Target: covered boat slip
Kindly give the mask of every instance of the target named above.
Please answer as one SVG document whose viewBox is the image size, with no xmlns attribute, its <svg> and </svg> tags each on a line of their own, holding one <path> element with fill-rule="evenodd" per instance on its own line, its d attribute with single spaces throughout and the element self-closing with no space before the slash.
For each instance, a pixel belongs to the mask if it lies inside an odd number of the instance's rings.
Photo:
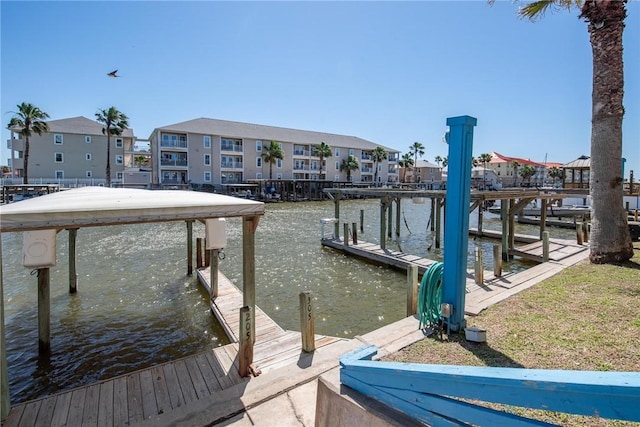
<svg viewBox="0 0 640 427">
<path fill-rule="evenodd" d="M 243 222 L 243 304 L 254 321 L 255 305 L 255 257 L 254 236 L 260 216 L 264 214 L 264 203 L 222 195 L 187 191 L 173 191 L 85 187 L 51 194 L 7 205 L 0 206 L 0 232 L 30 232 L 38 249 L 31 254 L 23 249 L 26 267 L 38 269 L 38 316 L 39 346 L 42 353 L 47 353 L 50 347 L 49 310 L 49 267 L 55 265 L 55 233 L 65 229 L 69 231 L 69 268 L 70 292 L 76 292 L 75 257 L 75 236 L 78 228 L 122 224 L 131 224 L 174 221 L 186 221 L 187 273 L 192 275 L 192 221 L 206 221 L 218 218 L 241 217 Z M 10 410 L 5 339 L 3 278 L 0 266 L 0 361 L 1 405 L 0 418 L 4 419 Z M 245 354 L 252 356 L 255 337 L 255 322 L 244 323 L 254 339 L 245 343 L 251 347 Z M 54 235 L 53 241 L 46 239 L 46 233 Z M 0 263 L 1 267 L 2 250 L 0 242 Z M 252 359 L 243 363 L 251 365 Z"/>
</svg>

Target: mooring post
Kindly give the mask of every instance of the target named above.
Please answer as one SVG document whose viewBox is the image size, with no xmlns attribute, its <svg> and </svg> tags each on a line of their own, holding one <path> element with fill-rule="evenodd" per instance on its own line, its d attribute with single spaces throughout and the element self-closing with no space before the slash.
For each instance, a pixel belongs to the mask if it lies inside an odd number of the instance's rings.
<svg viewBox="0 0 640 427">
<path fill-rule="evenodd" d="M 478 237 L 482 237 L 483 233 L 483 218 L 484 200 L 480 200 L 478 206 L 478 220 L 477 235 Z"/>
<path fill-rule="evenodd" d="M 549 232 L 545 230 L 542 234 L 543 250 L 543 261 L 545 262 L 549 261 Z"/>
<path fill-rule="evenodd" d="M 437 198 L 435 205 L 436 205 L 435 220 L 436 225 L 435 228 L 435 247 L 440 249 L 441 243 L 441 224 L 442 198 Z"/>
<path fill-rule="evenodd" d="M 483 284 L 484 280 L 483 253 L 480 247 L 475 247 L 475 260 L 474 264 L 475 270 L 475 284 Z"/>
<path fill-rule="evenodd" d="M 498 244 L 494 244 L 496 245 L 493 245 L 493 268 L 494 276 L 496 277 L 500 277 L 502 273 L 502 261 L 503 263 L 502 254 L 502 246 Z"/>
<path fill-rule="evenodd" d="M 308 292 L 303 292 L 299 294 L 300 308 L 300 322 L 302 341 L 302 350 L 306 352 L 311 352 L 315 351 L 315 342 L 314 319 L 314 311 L 312 301 L 312 295 Z"/>
<path fill-rule="evenodd" d="M 187 231 L 187 275 L 191 276 L 193 272 L 193 221 L 186 221 Z"/>
<path fill-rule="evenodd" d="M 515 203 L 515 199 L 510 199 L 509 202 L 509 238 L 508 242 L 509 246 L 509 250 L 514 249 L 515 247 L 515 216 L 516 212 L 514 211 Z"/>
<path fill-rule="evenodd" d="M 396 234 L 396 241 L 400 241 L 401 220 L 401 202 L 402 198 L 398 197 L 396 199 Z"/>
<path fill-rule="evenodd" d="M 336 193 L 334 197 L 334 217 L 336 220 L 334 224 L 334 237 L 335 239 L 339 239 L 340 232 L 339 228 L 340 216 L 340 203 L 341 193 Z"/>
<path fill-rule="evenodd" d="M 503 199 L 500 201 L 501 205 L 501 211 L 502 233 L 501 237 L 502 251 L 502 257 L 503 261 L 508 261 L 509 257 L 509 203 L 507 199 Z"/>
<path fill-rule="evenodd" d="M 240 333 L 239 356 L 239 375 L 242 377 L 247 377 L 251 376 L 251 366 L 253 362 L 253 344 L 255 340 L 254 331 L 255 330 L 252 326 L 254 321 L 253 316 L 253 311 L 250 306 L 245 306 L 240 309 Z"/>
<path fill-rule="evenodd" d="M 48 353 L 50 350 L 50 269 L 48 268 L 39 268 L 37 273 L 38 281 L 38 320 L 39 342 L 39 353 Z"/>
<path fill-rule="evenodd" d="M 430 219 L 429 224 L 430 222 L 430 231 L 434 231 L 435 229 L 435 216 L 436 202 L 436 198 L 432 197 L 431 196 L 430 203 L 431 201 Z"/>
<path fill-rule="evenodd" d="M 541 202 L 541 206 L 540 227 L 540 237 L 542 240 L 543 236 L 543 235 L 546 230 L 547 211 L 548 199 L 542 197 Z"/>
<path fill-rule="evenodd" d="M 364 231 L 364 209 L 361 209 L 360 212 L 360 232 L 363 233 Z"/>
<path fill-rule="evenodd" d="M 199 269 L 203 267 L 202 250 L 202 238 L 198 237 L 197 239 L 196 237 L 196 267 Z"/>
<path fill-rule="evenodd" d="M 410 264 L 407 268 L 407 316 L 411 316 L 417 313 L 418 286 L 418 266 L 415 264 Z"/>
<path fill-rule="evenodd" d="M 205 254 L 204 266 L 206 267 L 210 266 L 210 251 L 205 249 L 207 244 L 206 241 L 206 237 L 204 240 Z"/>
<path fill-rule="evenodd" d="M 583 239 L 582 224 L 581 222 L 577 222 L 576 225 L 576 236 L 578 246 L 583 244 Z"/>
<path fill-rule="evenodd" d="M 344 234 L 343 242 L 344 246 L 349 246 L 349 227 L 348 223 L 345 222 L 343 225 L 343 236 Z"/>
<path fill-rule="evenodd" d="M 11 407 L 8 378 L 8 367 L 6 352 L 4 305 L 3 276 L 2 261 L 2 240 L 0 237 L 0 420 L 4 420 L 8 415 Z"/>
<path fill-rule="evenodd" d="M 388 209 L 387 222 L 388 222 L 387 227 L 387 237 L 392 240 L 393 226 L 393 199 L 389 199 L 388 205 Z"/>
<path fill-rule="evenodd" d="M 258 216 L 243 218 L 243 282 L 243 306 L 248 306 L 251 310 L 251 333 L 253 338 L 252 345 L 255 343 L 255 312 L 256 290 L 255 257 L 255 233 L 260 217 Z"/>
<path fill-rule="evenodd" d="M 218 297 L 218 291 L 219 285 L 218 281 L 219 265 L 219 249 L 209 249 L 211 262 L 210 269 L 210 300 L 214 302 L 214 299 Z"/>
<path fill-rule="evenodd" d="M 380 246 L 382 250 L 386 249 L 386 202 L 387 198 L 383 197 L 380 201 Z"/>
<path fill-rule="evenodd" d="M 588 243 L 589 241 L 589 225 L 588 221 L 584 221 L 583 224 L 582 230 L 583 234 L 583 239 L 584 243 Z"/>
<path fill-rule="evenodd" d="M 352 241 L 354 245 L 357 245 L 358 243 L 357 227 L 357 223 L 353 221 L 352 226 Z"/>
<path fill-rule="evenodd" d="M 449 145 L 448 156 L 449 160 L 445 218 L 445 232 L 443 286 L 442 303 L 450 304 L 453 309 L 450 317 L 446 319 L 449 329 L 455 332 L 464 329 L 465 323 L 466 261 L 468 248 L 469 210 L 471 181 L 471 164 L 473 140 L 473 128 L 477 123 L 477 119 L 469 116 L 461 116 L 447 119 L 446 123 L 449 127 L 447 141 Z"/>
<path fill-rule="evenodd" d="M 69 269 L 69 293 L 73 294 L 77 292 L 77 273 L 76 266 L 77 254 L 76 247 L 77 233 L 78 229 L 74 228 L 68 230 L 69 244 L 69 253 L 68 257 Z"/>
</svg>

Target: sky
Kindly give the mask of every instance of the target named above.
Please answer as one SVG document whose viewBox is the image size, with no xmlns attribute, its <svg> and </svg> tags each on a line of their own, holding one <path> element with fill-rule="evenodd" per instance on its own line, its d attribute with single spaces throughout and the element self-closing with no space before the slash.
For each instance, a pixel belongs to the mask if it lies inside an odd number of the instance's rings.
<svg viewBox="0 0 640 427">
<path fill-rule="evenodd" d="M 6 164 L 10 154 L 5 141 L 11 137 L 5 128 L 18 104 L 29 101 L 56 119 L 84 116 L 93 119 L 97 110 L 114 106 L 128 116 L 136 137 L 147 140 L 154 128 L 203 117 L 356 136 L 405 153 L 416 140 L 426 146 L 424 161 L 448 155 L 448 147 L 442 140 L 447 118 L 466 114 L 477 118 L 473 146 L 474 156 L 495 151 L 507 156 L 562 163 L 590 154 L 592 57 L 586 23 L 578 18 L 579 10 L 557 10 L 534 23 L 517 17 L 518 2 L 498 1 L 490 7 L 485 0 L 402 2 L 208 2 L 91 2 L 9 2 L 0 2 L 2 146 L 0 164 Z M 624 38 L 625 89 L 622 155 L 626 158 L 625 178 L 632 168 L 640 178 L 640 1 L 629 1 Z M 109 78 L 106 74 L 116 68 L 121 78 Z"/>
</svg>

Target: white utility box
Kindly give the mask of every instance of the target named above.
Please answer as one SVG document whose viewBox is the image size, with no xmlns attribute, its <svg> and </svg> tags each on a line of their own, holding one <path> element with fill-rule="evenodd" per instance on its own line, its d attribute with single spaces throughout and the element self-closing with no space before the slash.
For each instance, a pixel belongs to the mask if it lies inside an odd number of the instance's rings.
<svg viewBox="0 0 640 427">
<path fill-rule="evenodd" d="M 469 328 L 465 328 L 465 336 L 466 340 L 474 342 L 486 342 L 486 330 L 474 327 L 467 327 Z"/>
<path fill-rule="evenodd" d="M 222 249 L 227 246 L 226 226 L 226 222 L 224 218 L 210 218 L 205 220 L 205 226 L 206 248 L 207 250 L 216 249 Z"/>
<path fill-rule="evenodd" d="M 23 266 L 29 268 L 44 268 L 56 266 L 56 229 L 49 230 L 25 231 L 23 234 Z"/>
</svg>

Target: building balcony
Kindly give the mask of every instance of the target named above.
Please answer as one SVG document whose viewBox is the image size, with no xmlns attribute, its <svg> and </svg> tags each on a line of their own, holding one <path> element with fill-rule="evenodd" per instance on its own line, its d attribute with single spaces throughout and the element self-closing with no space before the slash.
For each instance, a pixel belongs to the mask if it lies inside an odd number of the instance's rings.
<svg viewBox="0 0 640 427">
<path fill-rule="evenodd" d="M 188 145 L 186 140 L 164 140 L 160 142 L 160 147 L 174 148 L 187 149 Z"/>
<path fill-rule="evenodd" d="M 243 151 L 243 147 L 242 145 L 228 144 L 222 144 L 221 147 L 221 152 L 231 152 L 242 153 Z"/>
<path fill-rule="evenodd" d="M 309 157 L 310 153 L 309 150 L 306 150 L 294 149 L 293 155 L 296 156 L 305 157 Z"/>
<path fill-rule="evenodd" d="M 221 168 L 226 169 L 243 169 L 243 162 L 222 162 L 221 164 Z"/>
<path fill-rule="evenodd" d="M 172 166 L 187 167 L 188 165 L 188 160 L 186 159 L 161 159 L 161 166 Z"/>
<path fill-rule="evenodd" d="M 388 161 L 391 162 L 397 162 L 398 160 L 398 155 L 396 154 L 389 154 L 388 157 Z"/>
<path fill-rule="evenodd" d="M 372 156 L 370 154 L 362 153 L 361 156 L 361 160 L 370 161 L 372 161 Z"/>
<path fill-rule="evenodd" d="M 373 168 L 364 168 L 364 167 L 360 169 L 361 173 L 371 174 L 375 173 L 374 172 Z"/>
<path fill-rule="evenodd" d="M 309 171 L 310 169 L 309 165 L 302 165 L 298 164 L 300 165 L 294 165 L 293 168 L 294 171 L 301 171 L 299 170 L 305 171 Z"/>
</svg>

